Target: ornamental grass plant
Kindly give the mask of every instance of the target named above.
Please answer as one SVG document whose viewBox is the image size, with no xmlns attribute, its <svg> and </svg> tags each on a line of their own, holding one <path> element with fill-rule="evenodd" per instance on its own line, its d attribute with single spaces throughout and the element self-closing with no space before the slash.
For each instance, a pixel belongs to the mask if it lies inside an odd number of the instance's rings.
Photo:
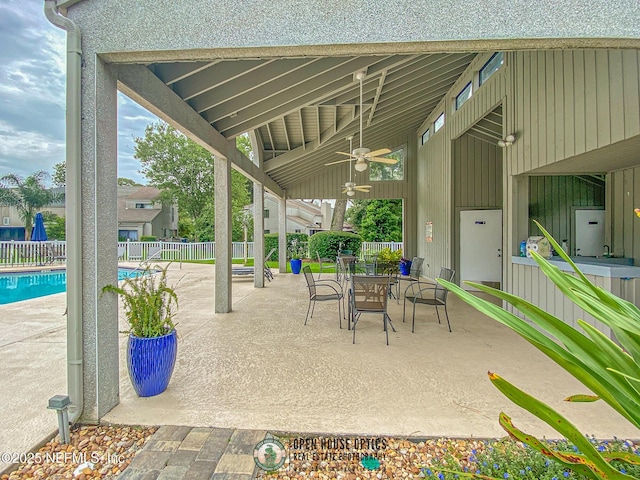
<svg viewBox="0 0 640 480">
<path fill-rule="evenodd" d="M 147 266 L 138 276 L 126 278 L 121 285 L 107 285 L 103 287 L 102 293 L 110 292 L 118 294 L 123 298 L 125 314 L 130 329 L 121 332 L 143 338 L 159 337 L 168 334 L 176 328 L 173 319 L 177 312 L 178 306 L 178 298 L 174 290 L 174 286 L 169 286 L 167 280 L 168 265 L 164 268 Z"/>
</svg>

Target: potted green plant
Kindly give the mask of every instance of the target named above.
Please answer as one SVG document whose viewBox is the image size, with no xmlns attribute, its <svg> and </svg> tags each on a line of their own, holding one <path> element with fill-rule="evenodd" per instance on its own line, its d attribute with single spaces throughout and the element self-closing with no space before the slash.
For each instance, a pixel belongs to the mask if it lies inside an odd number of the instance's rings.
<svg viewBox="0 0 640 480">
<path fill-rule="evenodd" d="M 299 243 L 297 239 L 293 239 L 289 248 L 288 251 L 292 273 L 299 274 L 301 270 L 302 262 L 302 258 L 306 253 L 307 248 L 305 243 L 301 242 Z"/>
<path fill-rule="evenodd" d="M 167 267 L 153 269 L 148 266 L 136 276 L 126 278 L 121 285 L 107 285 L 102 288 L 103 293 L 110 292 L 120 295 L 124 303 L 124 309 L 129 328 L 121 333 L 128 333 L 127 356 L 128 372 L 136 393 L 142 397 L 153 396 L 163 392 L 167 387 L 174 368 L 177 352 L 177 335 L 173 320 L 178 309 L 178 299 L 173 287 L 167 284 Z"/>
</svg>

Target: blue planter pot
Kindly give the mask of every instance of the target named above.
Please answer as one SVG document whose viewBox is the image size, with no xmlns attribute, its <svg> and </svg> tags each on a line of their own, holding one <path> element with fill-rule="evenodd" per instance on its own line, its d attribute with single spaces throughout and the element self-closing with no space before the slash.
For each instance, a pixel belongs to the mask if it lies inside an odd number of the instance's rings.
<svg viewBox="0 0 640 480">
<path fill-rule="evenodd" d="M 141 397 L 148 397 L 160 394 L 167 388 L 174 368 L 177 352 L 177 335 L 175 329 L 170 333 L 161 337 L 143 338 L 130 335 L 128 340 L 127 355 L 127 362 L 130 379 L 137 394 Z"/>
<path fill-rule="evenodd" d="M 290 261 L 291 269 L 293 274 L 299 274 L 301 270 L 302 264 L 302 260 L 300 259 L 291 259 Z"/>
<path fill-rule="evenodd" d="M 399 265 L 399 270 L 401 274 L 401 275 L 408 276 L 410 273 L 411 266 L 412 262 L 410 261 L 406 261 L 408 262 L 401 262 Z"/>
</svg>

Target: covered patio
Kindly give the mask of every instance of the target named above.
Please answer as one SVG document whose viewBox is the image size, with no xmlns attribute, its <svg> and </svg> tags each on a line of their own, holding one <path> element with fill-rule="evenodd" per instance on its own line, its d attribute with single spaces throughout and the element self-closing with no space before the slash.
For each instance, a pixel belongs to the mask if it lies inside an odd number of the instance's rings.
<svg viewBox="0 0 640 480">
<path fill-rule="evenodd" d="M 303 275 L 278 274 L 266 289 L 253 289 L 251 279 L 234 279 L 234 306 L 230 314 L 212 314 L 212 301 L 206 294 L 213 286 L 210 266 L 184 265 L 182 270 L 172 268 L 172 277 L 183 277 L 179 286 L 180 299 L 178 360 L 169 389 L 157 397 L 141 398 L 134 393 L 126 373 L 124 339 L 120 340 L 120 403 L 102 419 L 117 424 L 212 426 L 291 432 L 409 436 L 499 437 L 505 434 L 496 421 L 500 412 L 505 410 L 523 430 L 553 438 L 558 434 L 510 402 L 492 386 L 485 373 L 495 371 L 558 409 L 587 433 L 603 436 L 637 437 L 637 431 L 604 404 L 569 404 L 561 400 L 571 394 L 585 392 L 585 388 L 517 335 L 451 295 L 449 312 L 453 330 L 450 334 L 445 324 L 438 324 L 434 308 L 418 304 L 415 333 L 411 334 L 411 322 L 402 323 L 402 302 L 390 301 L 389 312 L 398 333 L 390 333 L 390 346 L 385 345 L 381 315 L 362 315 L 354 346 L 350 330 L 338 327 L 337 306 L 332 302 L 318 302 L 313 318 L 303 326 L 308 300 L 306 284 Z"/>
</svg>

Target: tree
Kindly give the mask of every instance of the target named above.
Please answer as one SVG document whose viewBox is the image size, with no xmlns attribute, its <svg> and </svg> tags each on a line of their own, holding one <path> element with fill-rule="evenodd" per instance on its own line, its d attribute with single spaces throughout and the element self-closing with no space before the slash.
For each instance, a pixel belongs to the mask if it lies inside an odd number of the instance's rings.
<svg viewBox="0 0 640 480">
<path fill-rule="evenodd" d="M 52 176 L 52 184 L 57 187 L 65 187 L 66 183 L 66 162 L 62 161 L 54 165 L 54 170 Z M 142 186 L 141 184 L 131 179 L 122 177 L 117 179 L 118 186 Z"/>
<path fill-rule="evenodd" d="M 402 200 L 397 199 L 393 200 L 372 200 L 366 207 L 365 214 L 359 232 L 364 241 L 377 242 L 402 241 Z"/>
<path fill-rule="evenodd" d="M 52 184 L 57 187 L 65 187 L 66 183 L 66 162 L 62 161 L 54 165 L 54 170 L 52 176 Z"/>
<path fill-rule="evenodd" d="M 117 185 L 120 186 L 141 186 L 143 185 L 139 183 L 134 180 L 127 178 L 123 177 L 119 177 L 117 180 Z"/>
<path fill-rule="evenodd" d="M 61 217 L 51 212 L 43 212 L 44 223 L 47 234 L 48 240 L 66 240 L 66 221 L 65 217 Z"/>
<path fill-rule="evenodd" d="M 38 171 L 24 179 L 14 174 L 8 174 L 0 178 L 0 203 L 12 206 L 16 208 L 20 217 L 23 221 L 25 225 L 25 232 L 26 238 L 30 238 L 33 221 L 36 213 L 45 206 L 49 205 L 63 196 L 57 195 L 46 189 L 43 182 L 48 175 L 45 171 Z"/>
<path fill-rule="evenodd" d="M 335 203 L 331 226 L 330 230 L 335 231 L 342 231 L 344 227 L 344 222 L 347 203 L 347 199 L 337 199 Z"/>
<path fill-rule="evenodd" d="M 370 201 L 371 200 L 367 200 L 360 199 L 356 200 L 352 200 L 352 205 L 346 212 L 345 218 L 347 222 L 351 224 L 355 232 L 360 232 L 362 223 L 364 217 L 366 213 L 366 208 Z"/>
<path fill-rule="evenodd" d="M 212 235 L 214 204 L 214 158 L 212 154 L 170 126 L 162 122 L 147 125 L 144 138 L 135 138 L 135 156 L 141 163 L 141 172 L 148 178 L 149 184 L 162 190 L 164 201 L 177 200 L 181 216 L 186 215 L 193 221 L 195 238 L 198 242 L 201 233 L 208 238 Z M 248 180 L 233 169 L 231 183 L 232 213 L 241 209 L 249 200 Z"/>
</svg>

